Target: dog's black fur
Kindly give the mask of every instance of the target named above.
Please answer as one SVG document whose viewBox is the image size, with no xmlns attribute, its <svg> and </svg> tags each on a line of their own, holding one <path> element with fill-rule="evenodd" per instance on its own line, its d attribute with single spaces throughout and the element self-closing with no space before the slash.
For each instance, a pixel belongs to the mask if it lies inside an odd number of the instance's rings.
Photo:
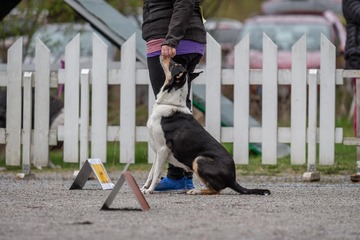
<svg viewBox="0 0 360 240">
<path fill-rule="evenodd" d="M 239 185 L 236 180 L 236 171 L 234 161 L 226 149 L 202 127 L 193 116 L 191 112 L 187 109 L 185 103 L 188 90 L 192 81 L 200 73 L 187 73 L 185 69 L 180 65 L 171 60 L 168 64 L 162 62 L 163 67 L 166 75 L 172 74 L 167 79 L 159 94 L 151 116 L 148 123 L 150 130 L 150 139 L 152 139 L 152 146 L 157 155 L 153 168 L 163 168 L 166 161 L 194 172 L 208 189 L 194 190 L 188 191 L 188 194 L 217 194 L 222 190 L 228 187 L 242 194 L 270 195 L 270 191 L 266 189 L 247 189 Z M 152 193 L 154 184 L 150 185 L 152 181 L 159 177 L 159 170 L 152 169 L 150 173 L 147 181 L 142 189 L 143 193 Z M 181 92 L 179 99 L 173 98 L 168 96 Z M 154 116 L 161 119 L 158 122 L 154 121 Z M 158 132 L 161 126 L 161 133 Z M 166 157 L 166 160 L 160 159 Z"/>
</svg>

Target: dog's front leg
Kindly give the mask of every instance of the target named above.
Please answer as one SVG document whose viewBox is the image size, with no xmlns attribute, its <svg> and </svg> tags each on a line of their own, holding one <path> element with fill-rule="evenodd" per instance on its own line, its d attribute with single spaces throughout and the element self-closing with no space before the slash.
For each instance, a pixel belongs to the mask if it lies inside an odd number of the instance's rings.
<svg viewBox="0 0 360 240">
<path fill-rule="evenodd" d="M 151 169 L 149 173 L 146 181 L 142 188 L 140 189 L 142 193 L 146 193 L 145 192 L 149 187 L 151 183 L 153 180 L 154 179 L 156 182 L 156 179 L 153 178 L 154 171 L 154 168 L 155 164 L 152 164 L 152 165 Z M 157 156 L 156 158 L 155 156 L 155 162 L 156 160 Z"/>
<path fill-rule="evenodd" d="M 170 151 L 167 147 L 163 147 L 159 149 L 156 155 L 156 159 L 154 163 L 153 164 L 151 171 L 152 171 L 152 178 L 151 183 L 148 189 L 144 189 L 143 192 L 144 193 L 148 194 L 153 192 L 157 184 L 162 172 L 167 159 L 170 153 Z"/>
</svg>

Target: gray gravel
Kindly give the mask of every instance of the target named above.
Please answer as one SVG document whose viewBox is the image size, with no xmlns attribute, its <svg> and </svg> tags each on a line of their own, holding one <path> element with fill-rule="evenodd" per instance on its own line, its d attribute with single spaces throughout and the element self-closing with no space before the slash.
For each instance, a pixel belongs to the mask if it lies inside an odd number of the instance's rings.
<svg viewBox="0 0 360 240">
<path fill-rule="evenodd" d="M 268 188 L 273 193 L 269 196 L 249 196 L 239 195 L 227 188 L 218 196 L 191 196 L 184 194 L 154 194 L 145 196 L 151 208 L 149 211 L 143 212 L 127 184 L 121 188 L 112 205 L 112 211 L 99 211 L 110 191 L 103 191 L 96 180 L 88 181 L 83 190 L 68 190 L 73 181 L 72 172 L 61 172 L 46 172 L 36 173 L 35 179 L 17 180 L 14 174 L 0 173 L 0 239 L 128 239 L 163 239 L 180 240 L 191 239 L 334 239 L 360 239 L 360 184 L 350 182 L 349 176 L 322 176 L 322 181 L 318 183 L 302 183 L 301 176 L 279 177 L 249 176 L 237 178 L 243 186 L 251 188 Z M 146 172 L 136 171 L 132 173 L 139 185 L 144 184 Z M 115 183 L 120 172 L 114 172 L 109 174 Z"/>
</svg>

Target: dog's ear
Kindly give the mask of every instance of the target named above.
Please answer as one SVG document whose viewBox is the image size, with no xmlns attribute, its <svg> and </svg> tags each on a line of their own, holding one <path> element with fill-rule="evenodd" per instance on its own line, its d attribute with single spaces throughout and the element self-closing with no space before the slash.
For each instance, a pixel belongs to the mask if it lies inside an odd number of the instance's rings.
<svg viewBox="0 0 360 240">
<path fill-rule="evenodd" d="M 202 73 L 204 72 L 202 70 L 201 72 L 191 73 L 189 73 L 189 81 L 191 82 L 192 81 Z"/>
</svg>

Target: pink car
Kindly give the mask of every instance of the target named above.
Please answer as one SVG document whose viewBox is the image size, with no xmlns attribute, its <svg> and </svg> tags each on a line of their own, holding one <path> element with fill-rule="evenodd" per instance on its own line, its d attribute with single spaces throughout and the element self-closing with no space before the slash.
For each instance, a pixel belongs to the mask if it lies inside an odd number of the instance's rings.
<svg viewBox="0 0 360 240">
<path fill-rule="evenodd" d="M 327 11 L 322 14 L 289 14 L 263 15 L 255 16 L 248 19 L 244 24 L 240 35 L 240 39 L 248 33 L 250 37 L 250 67 L 254 69 L 262 69 L 262 39 L 263 33 L 266 33 L 278 47 L 278 68 L 283 69 L 287 69 L 291 68 L 291 48 L 300 38 L 305 32 L 307 35 L 307 45 L 308 49 L 307 58 L 307 68 L 320 68 L 320 56 L 321 32 L 337 47 L 338 59 L 337 63 L 338 67 L 342 67 L 343 63 L 342 54 L 345 46 L 346 34 L 345 30 L 343 26 L 336 15 L 332 11 Z M 234 66 L 234 51 L 227 55 L 226 66 L 230 68 Z"/>
</svg>

